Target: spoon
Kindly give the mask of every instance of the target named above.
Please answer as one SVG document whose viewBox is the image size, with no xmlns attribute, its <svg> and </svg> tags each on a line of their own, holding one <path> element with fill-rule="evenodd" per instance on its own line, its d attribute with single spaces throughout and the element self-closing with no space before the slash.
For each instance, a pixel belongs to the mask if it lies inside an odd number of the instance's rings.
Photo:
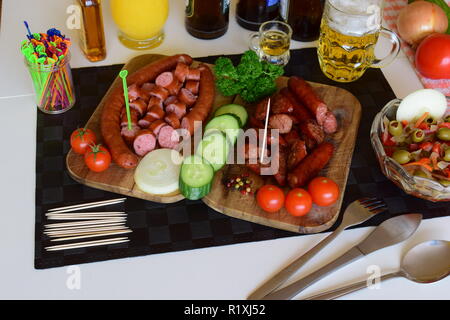
<svg viewBox="0 0 450 320">
<path fill-rule="evenodd" d="M 386 274 L 380 277 L 380 281 L 398 277 L 402 277 L 418 283 L 430 283 L 438 281 L 444 278 L 450 274 L 450 241 L 440 240 L 431 240 L 419 244 L 409 250 L 402 259 L 400 268 L 398 271 Z M 306 298 L 305 300 L 324 300 L 333 299 L 361 289 L 367 286 L 367 281 L 362 281 L 350 285 L 333 290 Z"/>
</svg>

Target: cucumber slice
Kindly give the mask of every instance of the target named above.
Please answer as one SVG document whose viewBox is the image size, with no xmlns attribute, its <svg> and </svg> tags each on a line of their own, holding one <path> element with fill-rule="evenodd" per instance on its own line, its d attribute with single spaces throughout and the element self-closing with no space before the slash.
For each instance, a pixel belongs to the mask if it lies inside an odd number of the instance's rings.
<svg viewBox="0 0 450 320">
<path fill-rule="evenodd" d="M 228 142 L 225 136 L 221 131 L 214 129 L 210 129 L 200 142 L 197 148 L 197 154 L 207 160 L 212 166 L 215 172 L 223 167 L 226 162 L 228 155 L 229 149 Z"/>
<path fill-rule="evenodd" d="M 222 131 L 227 137 L 233 145 L 236 141 L 237 137 L 239 134 L 240 125 L 238 120 L 234 115 L 225 114 L 215 117 L 209 121 L 205 128 L 205 134 L 207 134 L 208 130 L 215 129 Z"/>
<path fill-rule="evenodd" d="M 229 104 L 220 107 L 215 111 L 214 116 L 216 117 L 225 114 L 230 114 L 234 115 L 239 119 L 240 125 L 241 128 L 245 126 L 246 123 L 248 118 L 248 114 L 246 109 L 242 106 L 237 104 Z"/>
<path fill-rule="evenodd" d="M 212 166 L 204 159 L 198 155 L 191 155 L 184 160 L 181 168 L 179 184 L 179 189 L 182 194 L 188 199 L 192 200 L 196 200 L 201 198 L 205 196 L 210 192 L 214 175 L 214 170 Z"/>
</svg>

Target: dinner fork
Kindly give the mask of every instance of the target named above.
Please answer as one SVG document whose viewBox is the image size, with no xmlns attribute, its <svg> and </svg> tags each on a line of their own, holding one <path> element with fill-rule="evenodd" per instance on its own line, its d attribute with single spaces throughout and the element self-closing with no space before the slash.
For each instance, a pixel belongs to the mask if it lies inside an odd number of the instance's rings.
<svg viewBox="0 0 450 320">
<path fill-rule="evenodd" d="M 261 299 L 276 289 L 291 277 L 294 273 L 328 244 L 338 236 L 341 232 L 347 228 L 364 222 L 375 215 L 386 210 L 387 208 L 383 201 L 373 198 L 362 198 L 351 203 L 346 209 L 343 215 L 343 219 L 340 225 L 328 236 L 322 240 L 310 250 L 295 260 L 267 281 L 250 295 L 247 299 L 252 300 L 256 300 Z"/>
</svg>

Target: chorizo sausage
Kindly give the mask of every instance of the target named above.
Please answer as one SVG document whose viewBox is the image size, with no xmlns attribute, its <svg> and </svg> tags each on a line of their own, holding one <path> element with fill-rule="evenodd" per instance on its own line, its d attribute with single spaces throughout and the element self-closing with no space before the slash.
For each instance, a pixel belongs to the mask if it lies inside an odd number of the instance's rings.
<svg viewBox="0 0 450 320">
<path fill-rule="evenodd" d="M 196 95 L 198 94 L 199 86 L 199 81 L 189 80 L 185 82 L 185 88 L 191 92 L 192 94 Z"/>
<path fill-rule="evenodd" d="M 157 120 L 152 123 L 151 124 L 148 129 L 152 131 L 156 137 L 157 135 L 158 137 L 159 132 L 164 125 L 165 127 L 166 123 L 162 120 Z"/>
<path fill-rule="evenodd" d="M 170 112 L 165 115 L 164 120 L 167 124 L 171 126 L 172 128 L 177 129 L 180 127 L 180 120 L 178 116 L 175 113 L 171 112 Z"/>
<path fill-rule="evenodd" d="M 197 98 L 195 95 L 194 95 L 188 90 L 184 88 L 182 88 L 178 94 L 177 99 L 188 106 L 190 106 L 194 104 Z"/>
<path fill-rule="evenodd" d="M 163 109 L 156 105 L 155 105 L 151 107 L 147 113 L 156 119 L 163 119 L 165 113 Z"/>
<path fill-rule="evenodd" d="M 148 113 L 147 113 L 143 118 L 138 121 L 138 125 L 142 128 L 144 128 L 144 129 L 149 127 L 151 123 L 157 120 L 154 116 Z"/>
<path fill-rule="evenodd" d="M 144 116 L 147 110 L 147 103 L 142 99 L 139 98 L 129 103 L 129 107 L 137 111 L 138 112 L 140 117 Z"/>
<path fill-rule="evenodd" d="M 299 122 L 302 121 L 308 120 L 313 118 L 309 110 L 304 106 L 300 103 L 299 103 L 297 99 L 290 90 L 286 87 L 284 87 L 284 88 L 280 90 L 280 93 L 290 100 L 293 106 L 292 116 L 294 116 Z"/>
<path fill-rule="evenodd" d="M 289 186 L 293 188 L 304 186 L 324 168 L 327 164 L 331 158 L 334 150 L 334 146 L 330 143 L 326 142 L 323 142 L 301 161 L 299 165 L 292 171 L 288 174 L 288 178 Z"/>
<path fill-rule="evenodd" d="M 199 121 L 203 122 L 208 116 L 211 110 L 214 101 L 215 95 L 215 90 L 214 77 L 212 72 L 208 66 L 202 63 L 199 68 L 201 72 L 199 92 L 198 98 L 195 104 L 186 116 L 182 120 L 181 127 L 185 129 L 193 136 L 195 122 Z"/>
<path fill-rule="evenodd" d="M 118 83 L 104 103 L 100 121 L 101 132 L 104 141 L 111 153 L 113 161 L 122 167 L 128 169 L 137 167 L 138 157 L 129 149 L 121 135 L 120 124 L 120 113 L 124 104 L 122 83 Z M 161 59 L 144 67 L 130 75 L 127 79 L 128 85 L 136 84 L 140 86 L 145 83 L 154 81 L 157 76 L 163 72 L 171 70 L 180 62 L 191 65 L 193 59 L 187 55 L 176 55 Z"/>
<path fill-rule="evenodd" d="M 133 142 L 133 147 L 136 154 L 140 156 L 144 156 L 151 151 L 155 149 L 156 143 L 156 139 L 152 131 L 145 129 L 143 129 L 138 132 Z"/>
<path fill-rule="evenodd" d="M 164 125 L 160 130 L 158 136 L 158 142 L 161 147 L 173 149 L 174 148 L 178 145 L 180 136 L 179 135 L 175 129 L 168 125 Z"/>
<path fill-rule="evenodd" d="M 291 101 L 284 95 L 280 93 L 276 93 L 271 99 L 271 112 L 275 114 L 284 113 L 289 113 L 293 112 L 294 107 Z"/>
<path fill-rule="evenodd" d="M 278 129 L 280 134 L 284 134 L 290 132 L 292 128 L 293 123 L 291 117 L 290 119 L 289 115 L 283 114 L 274 114 L 269 117 L 269 121 L 268 126 L 273 129 Z"/>
<path fill-rule="evenodd" d="M 183 117 L 186 113 L 187 108 L 185 103 L 178 101 L 175 102 L 170 104 L 166 106 L 166 112 L 170 113 L 174 113 L 178 118 L 179 119 L 183 118 Z"/>
</svg>

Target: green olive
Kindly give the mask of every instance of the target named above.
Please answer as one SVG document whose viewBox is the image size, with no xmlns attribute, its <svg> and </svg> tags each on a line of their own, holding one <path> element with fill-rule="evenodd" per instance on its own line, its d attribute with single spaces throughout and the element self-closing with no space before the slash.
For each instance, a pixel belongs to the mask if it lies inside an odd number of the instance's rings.
<svg viewBox="0 0 450 320">
<path fill-rule="evenodd" d="M 389 132 L 392 136 L 396 136 L 401 135 L 403 131 L 403 127 L 401 123 L 395 120 L 394 120 L 389 123 Z"/>
<path fill-rule="evenodd" d="M 445 151 L 444 156 L 444 160 L 446 161 L 450 161 L 450 148 L 447 148 Z"/>
<path fill-rule="evenodd" d="M 450 180 L 442 179 L 441 180 L 440 178 L 439 183 L 445 187 L 446 187 L 450 186 Z"/>
<path fill-rule="evenodd" d="M 448 115 L 444 120 L 444 122 L 450 122 L 450 115 Z"/>
<path fill-rule="evenodd" d="M 416 176 L 424 178 L 428 178 L 428 177 L 424 171 L 420 170 L 416 170 L 414 173 L 414 176 Z"/>
<path fill-rule="evenodd" d="M 410 162 L 411 158 L 410 154 L 408 151 L 404 150 L 397 150 L 393 153 L 392 157 L 394 160 L 400 164 L 405 164 L 409 162 Z"/>
<path fill-rule="evenodd" d="M 440 140 L 449 141 L 450 141 L 450 128 L 448 128 L 442 127 L 444 128 L 439 128 L 439 130 L 437 132 L 437 136 Z"/>
<path fill-rule="evenodd" d="M 423 121 L 426 123 L 430 125 L 436 124 L 437 122 L 433 117 L 429 116 Z"/>
<path fill-rule="evenodd" d="M 425 135 L 422 129 L 417 129 L 413 132 L 412 137 L 412 141 L 416 143 L 419 143 L 423 141 L 425 136 Z"/>
</svg>

